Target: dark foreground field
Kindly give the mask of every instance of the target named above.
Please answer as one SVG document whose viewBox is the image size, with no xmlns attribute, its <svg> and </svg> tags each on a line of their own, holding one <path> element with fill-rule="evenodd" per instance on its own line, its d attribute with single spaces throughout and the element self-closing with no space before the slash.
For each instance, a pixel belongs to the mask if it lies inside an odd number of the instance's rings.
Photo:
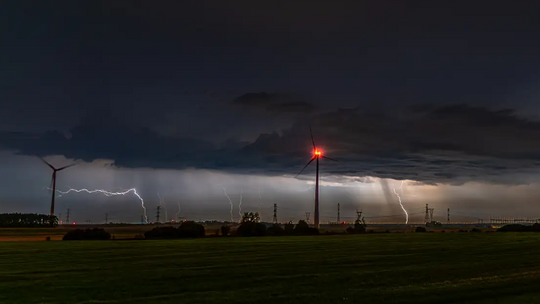
<svg viewBox="0 0 540 304">
<path fill-rule="evenodd" d="M 462 233 L 401 234 L 397 233 L 354 236 L 337 236 L 266 238 L 216 238 L 196 240 L 155 241 L 55 242 L 0 242 L 0 303 L 341 303 L 540 303 L 540 234 Z"/>
</svg>

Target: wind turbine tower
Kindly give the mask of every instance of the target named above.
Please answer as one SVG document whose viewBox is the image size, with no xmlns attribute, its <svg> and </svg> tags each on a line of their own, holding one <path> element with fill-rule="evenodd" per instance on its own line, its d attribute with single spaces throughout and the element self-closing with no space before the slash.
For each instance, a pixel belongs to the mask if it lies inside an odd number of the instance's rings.
<svg viewBox="0 0 540 304">
<path fill-rule="evenodd" d="M 319 227 L 319 219 L 320 221 L 319 212 L 319 159 L 322 158 L 334 161 L 338 161 L 337 160 L 324 156 L 322 151 L 316 147 L 313 136 L 312 131 L 310 125 L 310 132 L 312 144 L 314 149 L 312 158 L 309 161 L 299 173 L 295 177 L 295 178 L 299 175 L 315 160 L 316 162 L 316 179 L 315 190 L 314 223 L 314 227 L 318 229 Z"/>
<path fill-rule="evenodd" d="M 49 163 L 44 159 L 42 157 L 38 157 L 53 170 L 51 182 L 52 186 L 52 193 L 50 210 L 50 214 L 51 218 L 50 219 L 52 225 L 52 216 L 54 216 L 55 201 L 56 189 L 56 182 L 57 172 L 58 172 L 73 166 L 77 163 L 73 163 L 64 167 L 56 168 Z"/>
</svg>

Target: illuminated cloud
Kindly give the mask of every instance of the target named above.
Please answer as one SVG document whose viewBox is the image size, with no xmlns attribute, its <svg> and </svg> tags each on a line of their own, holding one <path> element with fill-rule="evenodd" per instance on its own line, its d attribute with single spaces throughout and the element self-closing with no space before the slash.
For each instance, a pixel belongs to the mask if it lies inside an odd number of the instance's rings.
<svg viewBox="0 0 540 304">
<path fill-rule="evenodd" d="M 361 112 L 357 109 L 341 110 L 319 114 L 308 120 L 302 119 L 281 133 L 262 134 L 253 142 L 228 148 L 194 138 L 175 138 L 162 136 L 152 130 L 121 125 L 112 120 L 94 123 L 90 120 L 70 130 L 70 139 L 58 131 L 39 134 L 15 133 L 0 133 L 0 144 L 21 154 L 58 155 L 89 161 L 104 159 L 114 160 L 115 166 L 135 168 L 139 167 L 172 169 L 193 168 L 209 169 L 248 174 L 279 175 L 289 175 L 301 168 L 306 156 L 310 155 L 310 142 L 308 124 L 312 124 L 315 137 L 323 149 L 341 161 L 336 163 L 322 162 L 321 167 L 327 180 L 367 176 L 400 180 L 404 179 L 413 180 L 427 184 L 445 183 L 458 184 L 470 181 L 482 181 L 517 184 L 529 182 L 540 166 L 540 122 L 519 117 L 510 110 L 498 111 L 464 105 L 436 107 L 416 107 L 400 117 Z M 101 161 L 102 165 L 111 165 L 110 161 Z"/>
</svg>

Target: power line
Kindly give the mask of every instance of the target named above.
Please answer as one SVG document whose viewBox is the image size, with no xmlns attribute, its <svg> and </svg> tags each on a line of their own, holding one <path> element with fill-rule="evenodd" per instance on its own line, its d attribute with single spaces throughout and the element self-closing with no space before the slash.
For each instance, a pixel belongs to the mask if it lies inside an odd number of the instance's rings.
<svg viewBox="0 0 540 304">
<path fill-rule="evenodd" d="M 395 215 L 379 216 L 365 217 L 366 219 L 371 218 L 379 218 L 394 217 L 403 216 L 403 214 L 395 214 Z M 424 212 L 419 212 L 417 213 L 409 213 L 409 217 L 411 215 L 415 215 L 423 213 Z"/>
</svg>

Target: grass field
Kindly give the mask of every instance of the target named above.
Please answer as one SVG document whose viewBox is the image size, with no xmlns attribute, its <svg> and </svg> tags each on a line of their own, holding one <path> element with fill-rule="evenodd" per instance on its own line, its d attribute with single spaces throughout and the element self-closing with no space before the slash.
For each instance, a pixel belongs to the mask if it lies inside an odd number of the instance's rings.
<svg viewBox="0 0 540 304">
<path fill-rule="evenodd" d="M 213 238 L 194 240 L 152 241 L 22 242 L 0 242 L 0 303 L 341 303 L 540 303 L 540 234 L 526 233 L 516 234 L 506 233 L 392 233 L 352 236 L 280 237 L 252 238 Z"/>
</svg>

